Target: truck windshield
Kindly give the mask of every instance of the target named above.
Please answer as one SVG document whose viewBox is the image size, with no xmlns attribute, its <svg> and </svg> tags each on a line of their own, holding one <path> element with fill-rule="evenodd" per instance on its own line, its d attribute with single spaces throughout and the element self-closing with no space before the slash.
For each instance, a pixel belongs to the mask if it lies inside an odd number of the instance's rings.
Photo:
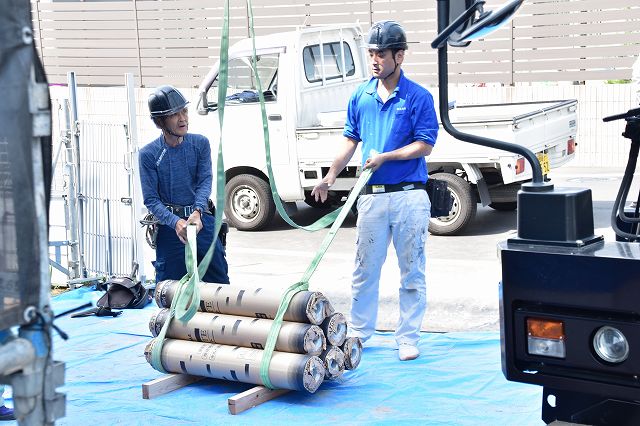
<svg viewBox="0 0 640 426">
<path fill-rule="evenodd" d="M 228 75 L 227 100 L 230 104 L 237 103 L 259 102 L 258 93 L 258 77 L 264 93 L 265 101 L 275 101 L 275 90 L 272 90 L 277 80 L 276 77 L 278 66 L 278 54 L 266 54 L 257 57 L 257 73 L 254 72 L 252 65 L 252 58 L 249 56 L 230 59 L 228 63 Z M 217 76 L 207 93 L 207 98 L 211 100 L 217 99 L 219 81 Z"/>
</svg>

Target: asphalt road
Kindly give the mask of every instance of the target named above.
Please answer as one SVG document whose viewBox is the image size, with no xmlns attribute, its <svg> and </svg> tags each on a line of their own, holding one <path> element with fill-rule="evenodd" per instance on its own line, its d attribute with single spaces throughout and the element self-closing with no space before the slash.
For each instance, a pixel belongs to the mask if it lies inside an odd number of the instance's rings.
<svg viewBox="0 0 640 426">
<path fill-rule="evenodd" d="M 497 248 L 498 243 L 516 235 L 517 212 L 497 212 L 488 207 L 479 207 L 476 219 L 463 235 L 442 237 L 430 235 L 427 244 L 427 292 L 428 308 L 423 323 L 423 330 L 430 331 L 499 330 L 498 295 L 500 276 L 500 266 Z M 241 232 L 232 228 L 228 236 L 227 251 L 232 284 L 285 288 L 299 281 L 312 260 L 328 231 L 324 230 L 313 233 L 291 227 L 277 216 L 268 229 L 261 232 Z M 337 310 L 349 316 L 350 298 L 350 283 L 355 247 L 355 216 L 349 215 L 310 281 L 310 289 L 324 293 Z M 607 242 L 615 239 L 609 224 L 610 211 L 621 180 L 622 170 L 565 168 L 550 172 L 550 176 L 555 187 L 579 187 L 592 189 L 596 234 L 605 236 Z M 394 249 L 391 245 L 382 274 L 377 329 L 390 330 L 395 328 L 398 316 L 397 299 L 399 275 Z M 300 203 L 292 219 L 301 225 L 308 225 L 326 213 Z"/>
</svg>

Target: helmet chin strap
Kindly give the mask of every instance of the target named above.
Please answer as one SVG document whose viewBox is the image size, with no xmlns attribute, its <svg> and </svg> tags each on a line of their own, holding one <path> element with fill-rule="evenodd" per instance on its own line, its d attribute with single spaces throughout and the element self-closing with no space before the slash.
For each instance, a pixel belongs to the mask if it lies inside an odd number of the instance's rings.
<svg viewBox="0 0 640 426">
<path fill-rule="evenodd" d="M 182 142 L 183 138 L 183 136 L 179 135 L 172 131 L 169 127 L 165 125 L 164 120 L 163 118 L 162 120 L 162 125 L 161 129 L 163 132 L 164 133 L 165 132 L 172 136 L 176 137 L 178 139 L 177 142 L 180 143 Z"/>
<path fill-rule="evenodd" d="M 398 64 L 396 60 L 394 55 L 394 65 L 395 63 L 394 69 L 390 72 L 384 77 L 378 77 L 378 80 L 380 80 L 384 81 L 392 75 L 394 74 L 398 67 Z"/>
</svg>

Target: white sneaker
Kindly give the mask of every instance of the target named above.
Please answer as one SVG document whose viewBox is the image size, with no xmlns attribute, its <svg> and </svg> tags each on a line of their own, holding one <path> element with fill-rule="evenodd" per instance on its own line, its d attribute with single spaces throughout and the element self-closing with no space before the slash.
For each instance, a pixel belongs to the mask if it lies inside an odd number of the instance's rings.
<svg viewBox="0 0 640 426">
<path fill-rule="evenodd" d="M 411 344 L 404 343 L 399 345 L 399 359 L 402 361 L 415 360 L 419 355 L 419 351 L 417 347 Z"/>
</svg>

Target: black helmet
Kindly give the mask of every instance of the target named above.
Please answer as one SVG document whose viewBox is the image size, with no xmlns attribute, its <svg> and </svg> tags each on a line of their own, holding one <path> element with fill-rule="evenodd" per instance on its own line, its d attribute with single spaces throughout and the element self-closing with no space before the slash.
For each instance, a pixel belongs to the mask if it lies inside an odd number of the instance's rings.
<svg viewBox="0 0 640 426">
<path fill-rule="evenodd" d="M 368 47 L 370 49 L 380 50 L 389 49 L 400 49 L 404 50 L 408 49 L 407 40 L 405 32 L 401 25 L 394 21 L 386 20 L 388 21 L 380 21 L 374 24 L 369 31 L 367 39 Z"/>
<path fill-rule="evenodd" d="M 180 111 L 189 103 L 179 91 L 170 85 L 165 85 L 157 88 L 155 90 L 149 97 L 148 102 L 151 118 L 161 117 L 174 114 Z"/>
</svg>

